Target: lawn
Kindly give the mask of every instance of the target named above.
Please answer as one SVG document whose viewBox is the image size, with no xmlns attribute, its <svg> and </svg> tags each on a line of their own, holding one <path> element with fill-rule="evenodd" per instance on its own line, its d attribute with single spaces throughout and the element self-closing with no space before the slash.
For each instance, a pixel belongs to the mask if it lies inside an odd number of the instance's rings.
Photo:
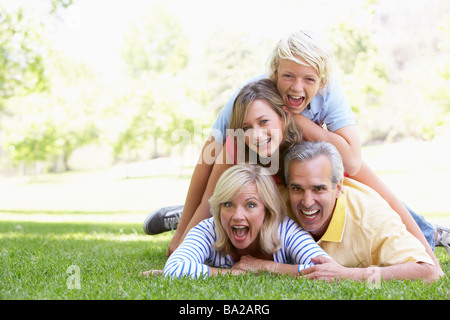
<svg viewBox="0 0 450 320">
<path fill-rule="evenodd" d="M 27 177 L 4 178 L 0 180 L 0 278 L 0 300 L 169 300 L 174 301 L 191 300 L 317 300 L 450 300 L 450 256 L 441 248 L 437 248 L 436 253 L 446 276 L 429 285 L 420 281 L 383 281 L 377 286 L 347 280 L 339 283 L 327 283 L 267 274 L 257 276 L 250 274 L 237 277 L 227 276 L 198 280 L 170 280 L 160 276 L 142 277 L 140 272 L 151 269 L 162 269 L 166 260 L 165 253 L 171 236 L 170 232 L 155 236 L 146 236 L 142 230 L 142 223 L 149 212 L 161 206 L 183 203 L 192 167 L 173 169 L 166 159 L 158 159 L 127 170 L 130 178 L 125 178 L 125 169 L 121 166 L 96 171 L 46 175 L 31 179 Z M 421 213 L 427 217 L 448 223 L 450 216 L 450 209 L 440 206 Z M 391 178 L 404 175 L 406 170 L 391 170 L 386 173 Z M 441 177 L 449 174 L 449 167 L 441 168 Z"/>
<path fill-rule="evenodd" d="M 321 281 L 311 281 L 267 274 L 256 276 L 251 274 L 237 277 L 228 276 L 199 280 L 171 280 L 158 276 L 146 277 L 140 276 L 140 272 L 150 269 L 162 269 L 166 260 L 165 253 L 170 237 L 170 232 L 151 237 L 143 234 L 141 230 L 141 223 L 115 222 L 116 213 L 100 215 L 111 218 L 111 222 L 76 222 L 78 213 L 64 214 L 66 222 L 58 222 L 59 213 L 49 214 L 45 222 L 36 221 L 31 213 L 15 213 L 20 221 L 3 221 L 0 225 L 1 242 L 0 261 L 0 299 L 72 299 L 108 300 L 127 299 L 197 300 L 209 299 L 240 300 L 309 299 L 319 300 L 336 299 L 431 299 L 435 300 L 450 299 L 450 257 L 442 248 L 438 248 L 437 255 L 447 276 L 430 285 L 419 281 L 383 281 L 378 287 L 352 281 L 328 284 Z M 73 221 L 69 222 L 68 216 L 73 217 Z M 27 215 L 31 221 L 24 221 Z"/>
</svg>

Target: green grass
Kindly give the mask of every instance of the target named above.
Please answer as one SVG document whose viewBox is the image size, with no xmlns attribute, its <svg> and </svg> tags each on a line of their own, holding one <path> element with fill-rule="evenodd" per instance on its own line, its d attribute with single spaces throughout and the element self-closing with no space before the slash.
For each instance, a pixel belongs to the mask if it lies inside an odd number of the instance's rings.
<svg viewBox="0 0 450 320">
<path fill-rule="evenodd" d="M 132 179 L 124 179 L 124 167 L 117 166 L 103 170 L 44 175 L 30 181 L 28 177 L 0 178 L 0 300 L 183 300 L 281 300 L 285 299 L 330 300 L 439 300 L 450 300 L 450 256 L 441 248 L 437 248 L 436 254 L 446 275 L 431 285 L 418 281 L 384 281 L 377 287 L 353 281 L 327 284 L 321 281 L 311 281 L 267 274 L 256 276 L 252 274 L 237 277 L 225 276 L 199 280 L 181 279 L 172 280 L 158 276 L 146 277 L 140 276 L 140 272 L 152 269 L 162 269 L 166 260 L 165 253 L 170 240 L 170 232 L 156 236 L 146 236 L 142 230 L 142 224 L 148 212 L 165 205 L 183 204 L 189 182 L 184 169 L 175 168 L 166 158 L 129 167 Z M 391 172 L 386 176 L 389 186 L 397 187 L 396 192 L 403 192 L 401 199 L 429 219 L 450 225 L 450 208 L 447 202 L 434 199 L 445 199 L 447 189 L 442 178 L 450 174 L 448 166 L 426 175 L 431 180 L 424 183 L 414 183 L 413 177 L 405 183 L 405 170 L 398 170 L 397 175 Z M 75 274 L 67 271 L 70 266 L 78 266 L 80 288 L 71 288 Z M 439 188 L 417 188 L 417 185 L 443 185 Z M 390 150 L 391 159 L 399 157 Z M 377 149 L 376 155 L 384 153 Z M 428 167 L 420 162 L 420 167 Z"/>
<path fill-rule="evenodd" d="M 34 300 L 38 299 L 63 300 L 139 300 L 143 299 L 166 300 L 236 300 L 278 300 L 283 299 L 346 300 L 363 299 L 361 300 L 440 299 L 450 300 L 450 257 L 442 248 L 438 248 L 436 253 L 446 276 L 432 284 L 427 284 L 420 281 L 382 281 L 378 288 L 362 283 L 347 280 L 340 283 L 328 283 L 267 274 L 256 276 L 252 274 L 241 276 L 223 276 L 200 280 L 182 279 L 166 279 L 160 276 L 143 277 L 140 272 L 151 269 L 162 269 L 166 260 L 165 254 L 170 238 L 170 232 L 156 236 L 147 236 L 141 230 L 143 224 L 110 221 L 100 222 L 78 222 L 69 220 L 70 213 L 65 213 L 67 222 L 55 222 L 58 214 L 52 213 L 45 222 L 31 221 L 15 221 L 0 215 L 0 267 L 0 300 Z M 79 280 L 80 288 L 71 288 L 74 272 L 68 273 L 68 268 L 74 265 L 79 267 Z M 14 213 L 19 217 L 28 216 L 32 220 L 32 213 Z M 77 218 L 78 212 L 71 217 Z"/>
</svg>

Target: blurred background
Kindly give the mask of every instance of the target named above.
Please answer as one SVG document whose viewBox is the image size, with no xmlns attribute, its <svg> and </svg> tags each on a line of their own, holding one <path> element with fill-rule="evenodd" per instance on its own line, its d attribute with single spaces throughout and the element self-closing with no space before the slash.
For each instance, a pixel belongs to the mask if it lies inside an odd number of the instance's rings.
<svg viewBox="0 0 450 320">
<path fill-rule="evenodd" d="M 450 159 L 450 2 L 446 0 L 276 0 L 183 1 L 179 0 L 1 0 L 0 8 L 0 211 L 6 214 L 17 212 L 139 212 L 144 213 L 162 206 L 183 203 L 193 168 L 216 115 L 232 93 L 247 80 L 266 71 L 266 61 L 273 46 L 285 33 L 298 28 L 316 29 L 326 37 L 334 49 L 338 77 L 357 116 L 363 144 L 363 158 L 403 200 L 414 209 L 438 220 L 450 223 L 450 205 L 445 201 L 449 195 Z M 187 134 L 180 137 L 180 128 Z"/>
</svg>

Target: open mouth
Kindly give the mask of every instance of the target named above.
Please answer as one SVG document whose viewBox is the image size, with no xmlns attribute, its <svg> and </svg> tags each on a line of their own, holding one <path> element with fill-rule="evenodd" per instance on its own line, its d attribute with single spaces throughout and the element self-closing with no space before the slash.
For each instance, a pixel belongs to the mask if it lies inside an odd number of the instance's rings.
<svg viewBox="0 0 450 320">
<path fill-rule="evenodd" d="M 309 219 L 313 219 L 319 214 L 320 210 L 318 209 L 314 210 L 301 210 L 302 215 L 306 218 Z"/>
<path fill-rule="evenodd" d="M 245 226 L 232 226 L 231 228 L 235 239 L 238 241 L 244 241 L 246 238 L 249 232 L 249 227 Z"/>
<path fill-rule="evenodd" d="M 287 98 L 288 98 L 289 106 L 292 108 L 296 108 L 300 107 L 303 103 L 305 99 L 305 97 L 298 96 L 294 96 L 288 95 Z"/>
</svg>

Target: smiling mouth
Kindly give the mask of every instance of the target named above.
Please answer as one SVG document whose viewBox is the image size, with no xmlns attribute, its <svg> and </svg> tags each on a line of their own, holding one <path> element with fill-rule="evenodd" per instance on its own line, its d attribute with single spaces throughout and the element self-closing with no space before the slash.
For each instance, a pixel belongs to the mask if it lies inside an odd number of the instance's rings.
<svg viewBox="0 0 450 320">
<path fill-rule="evenodd" d="M 271 138 L 268 138 L 267 140 L 260 142 L 255 143 L 255 146 L 259 148 L 265 147 L 271 140 Z"/>
<path fill-rule="evenodd" d="M 246 238 L 249 232 L 249 227 L 245 226 L 232 226 L 231 228 L 235 239 L 238 241 L 244 241 Z"/>
<path fill-rule="evenodd" d="M 301 214 L 308 219 L 313 219 L 319 214 L 320 210 L 318 209 L 314 210 L 300 210 Z"/>
</svg>

